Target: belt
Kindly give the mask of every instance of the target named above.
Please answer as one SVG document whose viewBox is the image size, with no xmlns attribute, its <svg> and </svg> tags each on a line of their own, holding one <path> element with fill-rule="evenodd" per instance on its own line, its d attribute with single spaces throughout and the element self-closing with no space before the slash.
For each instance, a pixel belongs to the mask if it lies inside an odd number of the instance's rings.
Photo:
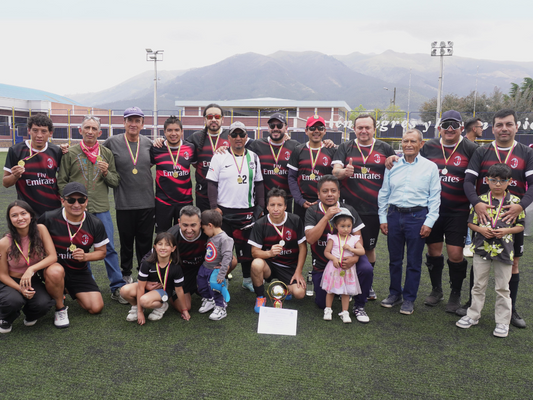
<svg viewBox="0 0 533 400">
<path fill-rule="evenodd" d="M 397 211 L 401 213 L 409 213 L 416 212 L 424 210 L 427 210 L 427 207 L 421 206 L 414 207 L 408 208 L 404 208 L 398 207 L 394 205 L 390 205 L 390 207 L 393 211 Z"/>
</svg>

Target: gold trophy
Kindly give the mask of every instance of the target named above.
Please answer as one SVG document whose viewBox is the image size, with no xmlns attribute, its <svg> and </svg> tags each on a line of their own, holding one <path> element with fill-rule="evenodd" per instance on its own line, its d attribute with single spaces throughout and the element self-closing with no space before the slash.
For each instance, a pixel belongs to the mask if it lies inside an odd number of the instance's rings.
<svg viewBox="0 0 533 400">
<path fill-rule="evenodd" d="M 279 281 L 275 281 L 270 284 L 268 288 L 267 293 L 273 302 L 274 308 L 282 308 L 282 303 L 285 299 L 289 293 L 287 286 L 283 282 Z"/>
</svg>

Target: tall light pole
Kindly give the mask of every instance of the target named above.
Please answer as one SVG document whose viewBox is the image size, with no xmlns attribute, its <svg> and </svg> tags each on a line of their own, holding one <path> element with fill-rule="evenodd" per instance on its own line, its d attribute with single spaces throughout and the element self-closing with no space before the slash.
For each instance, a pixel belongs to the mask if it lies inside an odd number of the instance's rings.
<svg viewBox="0 0 533 400">
<path fill-rule="evenodd" d="M 440 56 L 440 69 L 439 84 L 438 93 L 436 114 L 435 129 L 435 137 L 439 136 L 438 135 L 437 126 L 437 121 L 439 120 L 441 112 L 442 81 L 443 77 L 443 56 L 453 56 L 453 42 L 449 41 L 447 42 L 441 41 L 440 44 L 434 40 L 431 45 L 432 49 L 431 52 L 431 56 Z"/>
<path fill-rule="evenodd" d="M 390 100 L 390 104 L 391 102 L 393 106 L 395 106 L 396 94 L 396 87 L 394 87 L 393 92 L 393 98 L 394 99 Z M 387 87 L 384 87 L 384 90 L 390 91 L 389 90 Z"/>
<path fill-rule="evenodd" d="M 157 61 L 163 61 L 163 54 L 164 50 L 159 50 L 153 51 L 149 48 L 146 48 L 146 61 L 154 61 L 154 74 L 155 72 L 154 79 L 154 122 L 153 126 L 154 132 L 154 138 L 158 138 L 158 128 L 157 130 L 158 123 L 158 119 L 157 96 Z"/>
</svg>

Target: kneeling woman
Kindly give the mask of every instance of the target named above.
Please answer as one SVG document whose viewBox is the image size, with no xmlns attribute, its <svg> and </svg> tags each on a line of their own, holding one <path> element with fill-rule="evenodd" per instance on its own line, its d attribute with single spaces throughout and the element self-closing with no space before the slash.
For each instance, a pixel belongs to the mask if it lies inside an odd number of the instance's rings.
<svg viewBox="0 0 533 400">
<path fill-rule="evenodd" d="M 0 241 L 0 333 L 9 333 L 12 328 L 12 323 L 20 314 L 21 308 L 25 315 L 24 325 L 31 326 L 35 324 L 39 318 L 46 314 L 54 303 L 47 291 L 37 271 L 44 269 L 57 261 L 56 251 L 50 235 L 46 227 L 36 222 L 36 215 L 32 208 L 24 201 L 18 200 L 11 203 L 7 209 L 7 224 L 10 231 Z"/>
<path fill-rule="evenodd" d="M 190 315 L 183 302 L 184 296 L 183 286 L 184 280 L 182 269 L 179 265 L 179 257 L 177 249 L 175 236 L 167 232 L 161 232 L 156 236 L 153 252 L 142 261 L 138 276 L 138 282 L 123 286 L 120 292 L 121 296 L 130 303 L 132 307 L 126 319 L 131 322 L 136 321 L 141 325 L 145 324 L 144 308 L 153 309 L 147 319 L 154 321 L 161 319 L 169 306 L 167 300 L 180 312 L 183 319 L 190 320 Z"/>
</svg>

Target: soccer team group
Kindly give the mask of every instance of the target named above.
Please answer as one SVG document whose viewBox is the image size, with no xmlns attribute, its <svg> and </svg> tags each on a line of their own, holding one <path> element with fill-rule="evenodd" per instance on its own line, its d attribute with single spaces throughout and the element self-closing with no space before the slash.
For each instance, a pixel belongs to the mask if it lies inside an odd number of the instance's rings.
<svg viewBox="0 0 533 400">
<path fill-rule="evenodd" d="M 479 147 L 475 142 L 484 129 L 481 119 L 465 121 L 457 111 L 444 112 L 437 128 L 441 137 L 424 142 L 421 131 L 409 128 L 402 137 L 402 154 L 398 156 L 390 145 L 375 138 L 376 120 L 368 114 L 355 118 L 355 138 L 338 146 L 325 139 L 326 123 L 318 114 L 307 119 L 305 131 L 309 140 L 302 144 L 290 138 L 284 113 L 274 113 L 268 121 L 269 137 L 251 140 L 243 123 L 237 121 L 224 130 L 224 110 L 211 103 L 203 111 L 205 127 L 184 140 L 181 120 L 172 116 L 164 122 L 165 138 L 152 141 L 140 133 L 144 123 L 144 112 L 135 106 L 124 111 L 125 134 L 111 136 L 101 144 L 97 141 L 102 133 L 98 117 L 86 116 L 79 130 L 83 141 L 70 147 L 52 145 L 53 123 L 45 114 L 32 115 L 28 121 L 29 139 L 10 147 L 4 169 L 3 186 L 15 186 L 19 198 L 7 207 L 8 232 L 0 241 L 0 333 L 8 333 L 22 310 L 26 327 L 33 325 L 55 305 L 55 327 L 69 327 L 66 293 L 92 315 L 101 312 L 105 304 L 90 268 L 90 262 L 104 259 L 113 301 L 131 305 L 126 320 L 145 324 L 144 308 L 152 310 L 147 319 L 160 320 L 171 304 L 188 321 L 193 293 L 203 298 L 199 313 L 211 312 L 209 318 L 217 321 L 227 316 L 228 283 L 232 270 L 240 263 L 243 277 L 242 287 L 256 294 L 255 313 L 266 305 L 265 284 L 275 278 L 287 285 L 287 298 L 304 299 L 307 284 L 303 274 L 308 242 L 312 253 L 312 279 L 316 305 L 324 311 L 324 320 L 331 320 L 334 295 L 341 296 L 342 311 L 338 314 L 344 323 L 351 322 L 349 304 L 353 299 L 352 312 L 358 322 L 369 323 L 364 304 L 377 298 L 372 286 L 376 258 L 375 249 L 380 231 L 388 238 L 390 282 L 389 295 L 380 304 L 388 309 L 399 305 L 401 314 L 413 314 L 422 270 L 422 253 L 427 244 L 426 263 L 433 288 L 423 304 L 436 307 L 444 298 L 442 279 L 445 262 L 442 248 L 446 245 L 451 293 L 444 310 L 462 316 L 456 325 L 464 329 L 478 323 L 483 306 L 490 268 L 494 268 L 497 298 L 494 336 L 507 337 L 510 324 L 523 329 L 526 325 L 515 309 L 519 279 L 518 261 L 523 252 L 524 211 L 533 200 L 533 150 L 514 140 L 518 128 L 515 111 L 503 109 L 494 115 L 492 125 L 495 141 Z M 470 299 L 461 306 L 461 290 L 469 268 L 463 253 L 470 228 L 472 232 L 473 267 L 470 272 Z M 120 260 L 113 241 L 114 231 L 108 198 L 109 187 L 114 189 L 116 220 L 120 241 Z M 138 267 L 137 283 L 132 278 L 134 252 Z M 195 206 L 191 178 L 192 166 L 195 172 Z M 151 169 L 155 165 L 155 191 Z M 408 264 L 403 272 L 404 253 Z"/>
</svg>

